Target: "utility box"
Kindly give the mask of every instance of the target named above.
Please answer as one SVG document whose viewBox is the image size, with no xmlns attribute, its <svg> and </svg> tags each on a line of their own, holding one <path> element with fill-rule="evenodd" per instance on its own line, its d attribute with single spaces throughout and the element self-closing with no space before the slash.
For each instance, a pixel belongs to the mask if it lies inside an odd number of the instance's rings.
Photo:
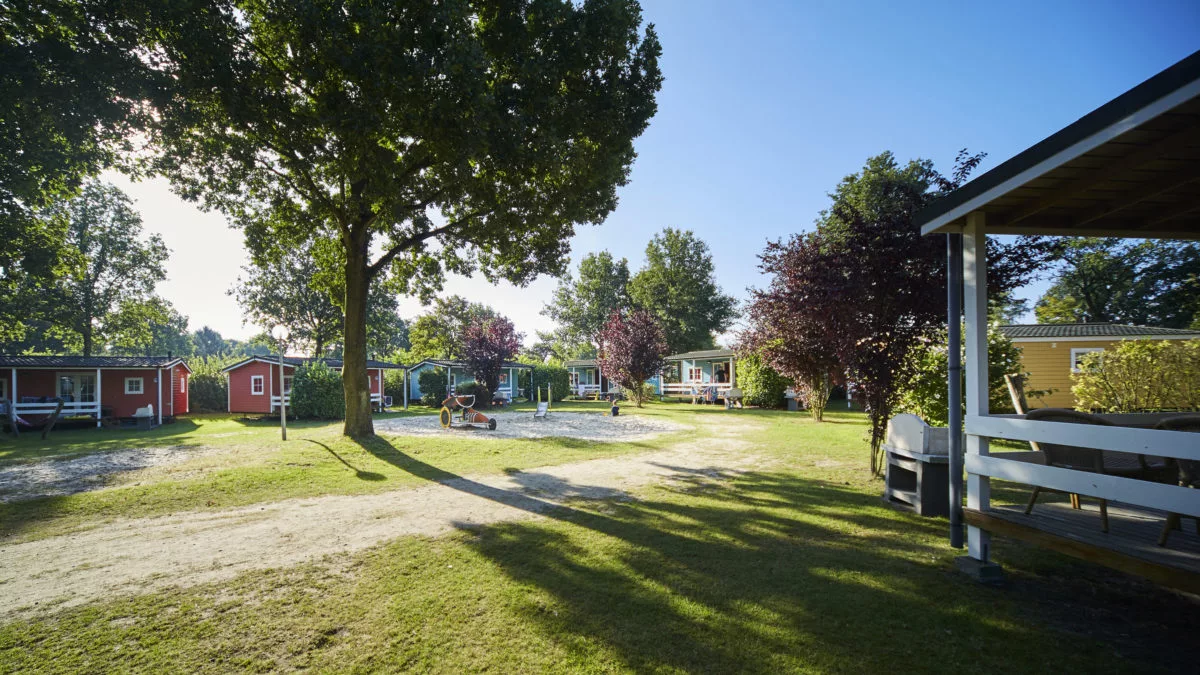
<svg viewBox="0 0 1200 675">
<path fill-rule="evenodd" d="M 886 454 L 885 499 L 911 508 L 918 514 L 924 516 L 949 516 L 949 456 L 948 429 L 943 427 L 931 427 L 916 415 L 902 414 L 892 418 L 889 422 L 883 448 Z"/>
</svg>

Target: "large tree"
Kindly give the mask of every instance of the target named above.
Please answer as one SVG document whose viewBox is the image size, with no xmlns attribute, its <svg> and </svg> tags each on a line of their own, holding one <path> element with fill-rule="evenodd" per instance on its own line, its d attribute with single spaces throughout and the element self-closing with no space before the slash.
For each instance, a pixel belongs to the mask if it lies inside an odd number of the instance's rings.
<svg viewBox="0 0 1200 675">
<path fill-rule="evenodd" d="M 207 362 L 210 357 L 219 357 L 225 355 L 228 350 L 228 345 L 218 331 L 206 325 L 192 333 L 192 342 L 194 346 L 194 354 Z"/>
<path fill-rule="evenodd" d="M 551 300 L 543 309 L 542 314 L 554 320 L 560 326 L 553 339 L 566 345 L 587 344 L 597 348 L 600 344 L 599 335 L 613 313 L 625 312 L 631 305 L 629 294 L 630 273 L 627 260 L 623 258 L 617 260 L 607 251 L 588 254 L 580 261 L 577 280 L 569 273 L 561 280 Z"/>
<path fill-rule="evenodd" d="M 831 195 L 832 205 L 819 216 L 815 233 L 795 236 L 783 243 L 769 245 L 763 261 L 776 277 L 768 290 L 755 296 L 755 302 L 778 302 L 786 330 L 764 332 L 761 344 L 811 333 L 814 348 L 831 349 L 859 395 L 871 421 L 871 469 L 876 472 L 882 469 L 880 445 L 903 383 L 909 379 L 914 364 L 908 357 L 913 347 L 945 325 L 945 242 L 943 237 L 923 237 L 913 222 L 913 213 L 962 183 L 983 157 L 962 152 L 950 176 L 939 173 L 928 160 L 914 160 L 902 165 L 888 152 L 868 159 L 862 170 L 843 179 Z M 989 269 L 989 290 L 999 299 L 1025 283 L 1056 250 L 1050 242 L 1035 238 L 1020 238 L 1009 244 L 990 239 L 986 244 Z"/>
<path fill-rule="evenodd" d="M 1200 316 L 1200 246 L 1192 242 L 1126 240 L 1113 238 L 1078 238 L 1063 243 L 1062 263 L 1056 271 L 1051 285 L 1036 304 L 1035 312 L 1040 323 L 1079 323 L 1112 322 L 1179 328 L 1186 328 Z"/>
<path fill-rule="evenodd" d="M 521 346 L 523 335 L 516 331 L 512 322 L 505 318 L 496 316 L 478 319 L 467 325 L 464 334 L 463 354 L 468 371 L 481 383 L 485 385 L 489 393 L 497 392 L 499 384 L 499 377 L 506 364 L 514 359 Z"/>
<path fill-rule="evenodd" d="M 731 296 L 724 294 L 716 282 L 712 255 L 707 245 L 690 231 L 667 228 L 652 238 L 646 249 L 646 265 L 630 280 L 630 294 L 635 305 L 652 313 L 663 327 L 671 353 L 714 347 L 715 335 L 729 328 L 736 315 L 736 300 Z"/>
<path fill-rule="evenodd" d="M 633 0 L 596 0 L 580 4 L 564 0 L 370 2 L 357 0 L 332 4 L 307 0 L 223 3 L 198 26 L 162 28 L 162 41 L 151 51 L 174 80 L 177 95 L 160 110 L 154 136 L 163 152 L 157 165 L 183 195 L 225 212 L 244 230 L 252 254 L 266 263 L 279 242 L 296 243 L 315 236 L 341 248 L 339 275 L 344 279 L 346 435 L 373 434 L 366 372 L 368 288 L 390 267 L 405 292 L 431 297 L 448 271 L 525 284 L 541 273 L 561 273 L 576 224 L 600 222 L 616 205 L 616 188 L 627 181 L 634 143 L 653 116 L 662 79 L 657 62 L 661 48 L 652 26 L 641 33 L 641 8 Z"/>
<path fill-rule="evenodd" d="M 645 382 L 662 371 L 668 346 L 665 334 L 657 319 L 648 311 L 639 309 L 627 313 L 613 312 L 601 331 L 600 340 L 603 346 L 599 354 L 597 363 L 604 375 L 621 385 L 636 406 L 642 407 L 647 394 Z"/>
<path fill-rule="evenodd" d="M 143 118 L 144 102 L 151 98 L 151 81 L 140 51 L 138 30 L 115 14 L 117 3 L 58 0 L 51 2 L 10 2 L 0 9 L 0 139 L 0 341 L 20 337 L 25 325 L 50 316 L 56 309 L 39 290 L 49 286 L 75 262 L 66 246 L 67 224 L 62 218 L 39 217 L 38 211 L 76 194 L 84 179 L 113 164 L 129 145 L 127 139 Z"/>
<path fill-rule="evenodd" d="M 112 321 L 118 328 L 109 348 L 114 354 L 137 355 L 170 355 L 186 357 L 192 355 L 194 347 L 188 328 L 188 319 L 168 302 L 156 296 L 144 301 L 125 303 Z"/>
<path fill-rule="evenodd" d="M 137 323 L 128 317 L 134 312 L 143 320 L 166 320 L 162 301 L 153 301 L 156 284 L 166 278 L 165 264 L 170 252 L 158 235 L 143 236 L 142 221 L 128 197 L 115 186 L 97 181 L 88 181 L 77 197 L 53 204 L 43 216 L 67 222 L 67 247 L 78 261 L 60 276 L 47 295 L 53 297 L 56 308 L 48 320 L 67 345 L 87 357 L 101 350 L 124 331 L 140 329 Z"/>
</svg>

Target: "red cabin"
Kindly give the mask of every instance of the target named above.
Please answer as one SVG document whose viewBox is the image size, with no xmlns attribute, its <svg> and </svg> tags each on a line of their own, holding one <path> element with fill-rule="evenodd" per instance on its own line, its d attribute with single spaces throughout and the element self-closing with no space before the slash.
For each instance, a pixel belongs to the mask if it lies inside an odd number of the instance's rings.
<svg viewBox="0 0 1200 675">
<path fill-rule="evenodd" d="M 338 359 L 318 359 L 295 357 L 283 357 L 281 378 L 279 357 L 254 356 L 224 368 L 227 380 L 228 399 L 227 408 L 230 413 L 248 413 L 269 414 L 277 410 L 280 404 L 281 388 L 286 394 L 290 394 L 293 373 L 298 366 L 321 362 L 334 370 L 342 370 L 343 362 Z M 367 360 L 372 405 L 380 410 L 384 407 L 383 385 L 383 372 L 389 369 L 403 369 L 400 365 L 379 361 Z"/>
<path fill-rule="evenodd" d="M 12 401 L 17 415 L 27 420 L 38 420 L 52 413 L 57 404 L 55 399 L 63 398 L 63 417 L 87 416 L 96 418 L 98 426 L 102 417 L 125 418 L 134 416 L 137 410 L 152 407 L 155 420 L 159 423 L 188 412 L 188 383 L 191 371 L 182 358 L 169 356 L 160 357 L 110 356 L 0 356 L 0 400 Z"/>
</svg>

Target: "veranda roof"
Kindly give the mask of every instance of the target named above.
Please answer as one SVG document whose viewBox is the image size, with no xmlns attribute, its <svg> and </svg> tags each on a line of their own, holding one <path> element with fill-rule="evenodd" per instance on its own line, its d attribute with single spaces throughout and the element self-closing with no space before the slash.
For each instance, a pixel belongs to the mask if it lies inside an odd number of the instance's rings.
<svg viewBox="0 0 1200 675">
<path fill-rule="evenodd" d="M 727 358 L 733 357 L 736 353 L 731 349 L 714 349 L 710 350 L 701 350 L 671 355 L 665 357 L 667 361 L 686 360 L 690 361 L 695 360 Z"/>
<path fill-rule="evenodd" d="M 1028 339 L 1079 338 L 1123 338 L 1127 337 L 1150 338 L 1200 338 L 1200 330 L 1165 328 L 1097 322 L 1093 323 L 1049 324 L 1014 324 L 998 326 L 999 332 L 1012 340 Z"/>
<path fill-rule="evenodd" d="M 167 368 L 180 363 L 190 371 L 182 357 L 166 356 L 90 356 L 18 355 L 16 356 L 0 356 L 0 368 L 116 368 Z"/>
<path fill-rule="evenodd" d="M 914 218 L 924 234 L 961 231 L 969 213 L 984 212 L 986 234 L 1031 234 L 1186 239 L 1200 239 L 1200 84 L 1200 50 L 920 211 Z"/>
</svg>

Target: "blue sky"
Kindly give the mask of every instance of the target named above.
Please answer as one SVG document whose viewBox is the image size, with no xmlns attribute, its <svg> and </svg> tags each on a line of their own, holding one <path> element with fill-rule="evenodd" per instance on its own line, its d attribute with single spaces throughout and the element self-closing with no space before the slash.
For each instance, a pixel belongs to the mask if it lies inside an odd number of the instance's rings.
<svg viewBox="0 0 1200 675">
<path fill-rule="evenodd" d="M 646 20 L 655 23 L 663 44 L 664 84 L 656 117 L 637 145 L 639 155 L 617 209 L 602 226 L 581 228 L 573 242 L 573 259 L 605 248 L 639 266 L 649 237 L 666 225 L 693 230 L 713 248 L 719 284 L 741 299 L 747 286 L 762 284 L 756 257 L 766 241 L 811 228 L 831 189 L 872 155 L 890 149 L 902 160 L 923 157 L 948 170 L 959 148 L 988 152 L 985 171 L 1200 48 L 1200 1 L 1063 2 L 714 2 L 691 0 L 642 0 Z M 208 323 L 227 336 L 245 337 L 256 330 L 242 325 L 236 304 L 224 293 L 237 275 L 240 234 L 226 229 L 219 215 L 201 214 L 172 196 L 162 181 L 134 185 L 118 180 L 137 199 L 148 229 L 162 233 L 175 255 L 164 295 L 192 318 L 192 329 Z M 542 278 L 525 291 L 505 285 L 480 291 L 480 283 L 452 279 L 446 291 L 473 295 L 508 315 L 527 334 L 553 325 L 538 313 L 556 283 Z M 218 266 L 199 252 L 216 247 L 230 253 Z M 401 313 L 409 316 L 421 310 L 415 302 L 405 301 Z M 1034 298 L 1044 284 L 1036 284 L 1027 294 Z"/>
</svg>

